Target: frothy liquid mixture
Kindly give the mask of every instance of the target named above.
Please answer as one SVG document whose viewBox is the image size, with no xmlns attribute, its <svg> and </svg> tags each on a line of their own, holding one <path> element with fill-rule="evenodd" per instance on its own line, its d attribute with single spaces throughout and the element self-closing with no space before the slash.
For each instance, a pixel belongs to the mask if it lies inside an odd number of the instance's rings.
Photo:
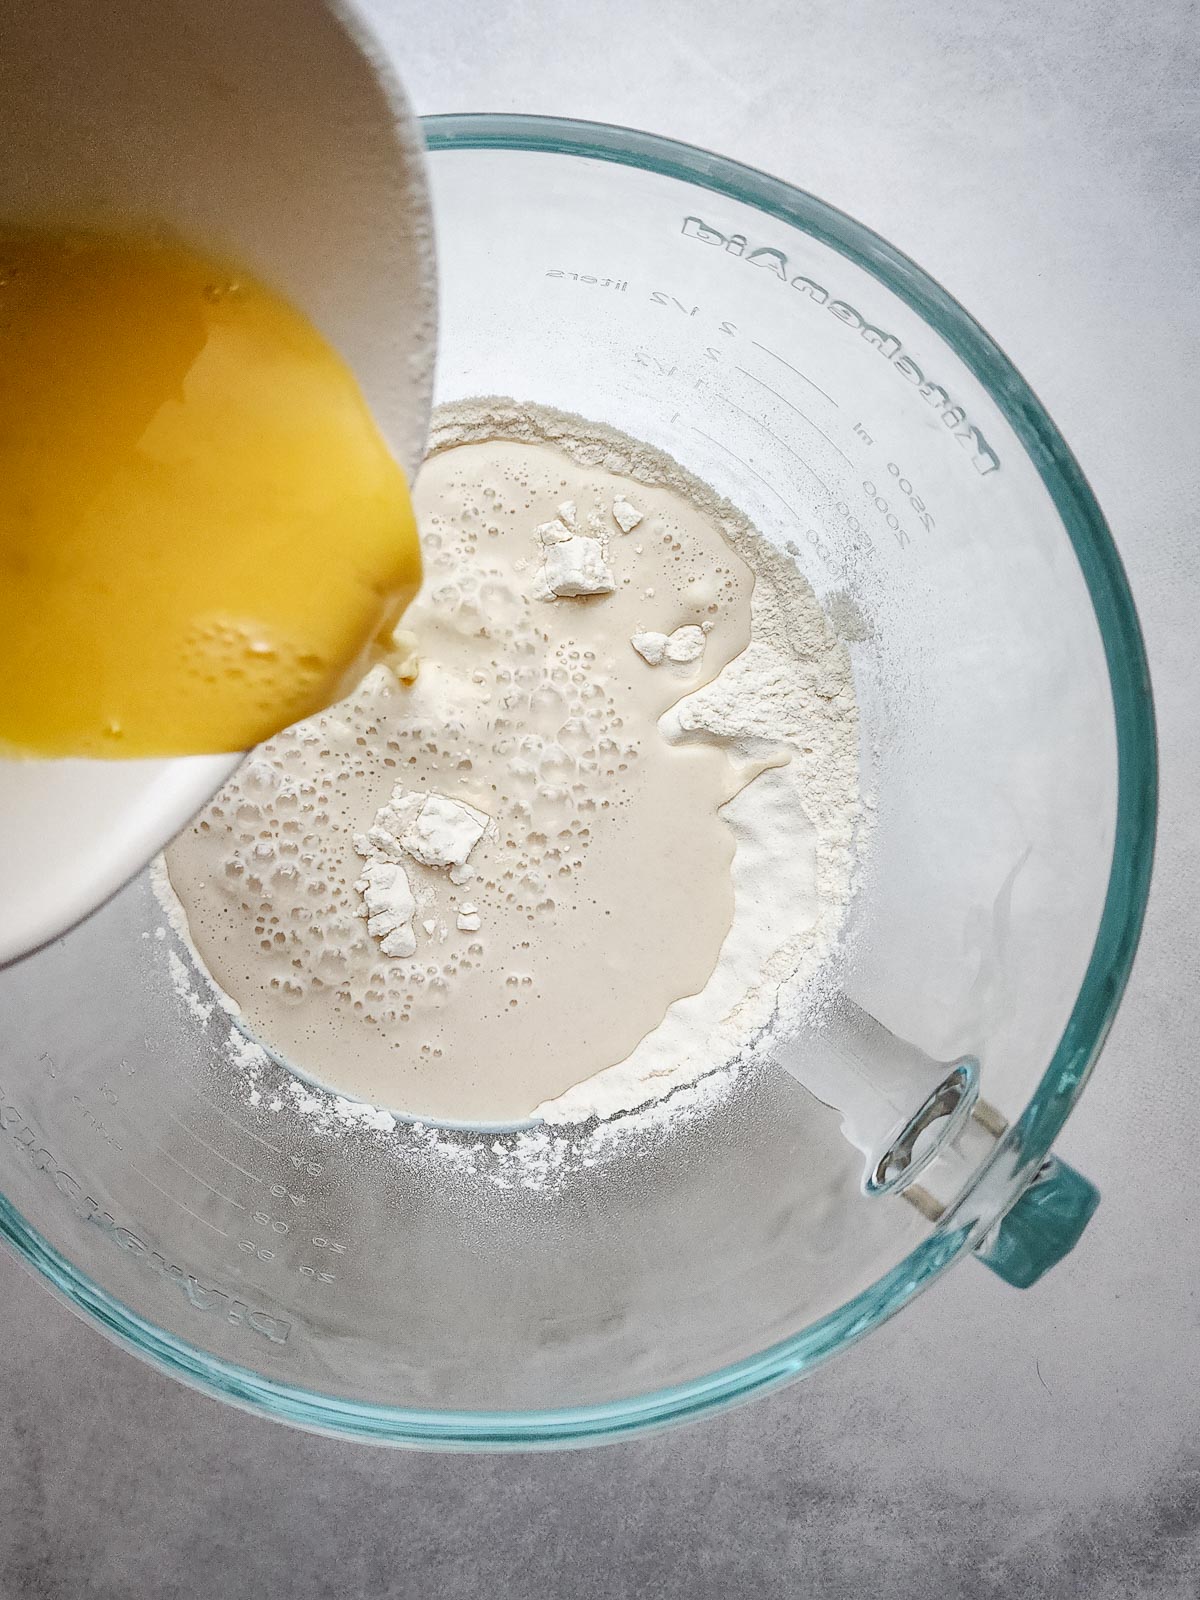
<svg viewBox="0 0 1200 1600">
<path fill-rule="evenodd" d="M 262 283 L 176 241 L 132 235 L 0 227 L 0 626 L 5 665 L 0 687 L 0 755 L 140 757 L 242 750 L 342 695 L 361 677 L 375 635 L 392 629 L 420 581 L 420 557 L 407 485 L 345 363 L 299 311 Z"/>
<path fill-rule="evenodd" d="M 707 985 L 734 917 L 734 836 L 720 810 L 765 764 L 703 728 L 660 730 L 658 720 L 686 695 L 717 677 L 750 644 L 753 573 L 709 512 L 671 484 L 635 482 L 608 468 L 603 444 L 571 456 L 546 439 L 495 438 L 443 447 L 423 468 L 414 498 L 427 566 L 425 586 L 406 617 L 421 659 L 415 683 L 377 667 L 350 699 L 266 743 L 166 856 L 199 956 L 260 1037 L 297 1068 L 345 1094 L 413 1114 L 459 1122 L 508 1123 L 628 1057 L 677 1001 Z"/>
</svg>

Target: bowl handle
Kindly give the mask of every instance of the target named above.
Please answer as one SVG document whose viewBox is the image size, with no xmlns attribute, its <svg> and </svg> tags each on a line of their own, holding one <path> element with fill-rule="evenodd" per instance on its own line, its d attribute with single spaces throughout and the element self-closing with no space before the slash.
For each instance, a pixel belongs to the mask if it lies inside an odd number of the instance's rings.
<svg viewBox="0 0 1200 1600">
<path fill-rule="evenodd" d="M 976 1256 L 1008 1284 L 1021 1289 L 1030 1287 L 1074 1248 L 1101 1200 L 1097 1187 L 1052 1152 L 1044 1161 L 1027 1188 L 975 1249 Z"/>
<path fill-rule="evenodd" d="M 938 1223 L 1010 1129 L 1003 1113 L 980 1095 L 980 1066 L 974 1055 L 940 1061 L 892 1032 L 845 994 L 831 1002 L 809 1034 L 800 1029 L 781 1064 L 812 1095 L 841 1114 L 843 1135 L 865 1156 L 862 1190 L 869 1196 L 903 1195 L 929 1222 Z M 1100 1200 L 1099 1191 L 1085 1178 L 1051 1152 L 1008 1209 L 989 1229 L 976 1249 L 979 1259 L 1013 1287 L 1028 1288 L 1075 1247 Z"/>
</svg>

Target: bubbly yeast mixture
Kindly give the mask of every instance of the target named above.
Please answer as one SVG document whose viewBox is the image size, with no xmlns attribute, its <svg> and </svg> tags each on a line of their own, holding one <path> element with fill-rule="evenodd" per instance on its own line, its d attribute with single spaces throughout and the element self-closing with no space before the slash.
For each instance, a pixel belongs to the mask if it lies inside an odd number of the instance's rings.
<svg viewBox="0 0 1200 1600">
<path fill-rule="evenodd" d="M 753 574 L 709 513 L 672 485 L 636 483 L 606 466 L 603 449 L 585 465 L 545 440 L 496 438 L 444 448 L 424 465 L 414 498 L 426 563 L 425 585 L 405 620 L 421 664 L 414 683 L 377 667 L 346 701 L 269 740 L 167 853 L 167 867 L 201 959 L 256 1033 L 297 1068 L 342 1092 L 415 1115 L 469 1123 L 508 1123 L 630 1054 L 678 999 L 705 988 L 733 919 L 733 835 L 720 810 L 761 767 L 702 730 L 668 740 L 658 721 L 681 698 L 713 679 L 749 645 Z"/>
</svg>

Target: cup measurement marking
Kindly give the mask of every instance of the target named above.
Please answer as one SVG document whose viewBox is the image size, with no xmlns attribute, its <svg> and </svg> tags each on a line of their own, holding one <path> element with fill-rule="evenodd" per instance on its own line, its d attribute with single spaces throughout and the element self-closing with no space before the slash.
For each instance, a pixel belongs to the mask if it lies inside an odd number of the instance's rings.
<svg viewBox="0 0 1200 1600">
<path fill-rule="evenodd" d="M 281 1156 L 287 1155 L 281 1148 L 273 1144 L 252 1131 L 197 1089 L 193 1088 L 189 1091 L 232 1124 L 234 1128 Z"/>
<path fill-rule="evenodd" d="M 778 489 L 749 463 L 723 441 L 708 434 L 696 425 L 691 423 L 692 430 L 710 443 L 723 450 L 728 454 L 778 498 L 788 512 L 799 520 L 798 515 Z"/>
<path fill-rule="evenodd" d="M 776 351 L 752 338 L 751 343 L 757 348 L 782 364 L 812 387 L 836 408 L 840 408 L 838 401 L 824 390 L 802 371 L 789 362 Z"/>
<path fill-rule="evenodd" d="M 316 1177 L 320 1176 L 323 1169 L 320 1163 L 294 1154 L 290 1155 L 253 1132 L 238 1121 L 199 1090 L 192 1088 L 190 1092 L 223 1117 L 236 1129 L 278 1154 L 282 1160 L 289 1162 L 295 1170 Z M 215 1155 L 260 1184 L 266 1181 L 261 1177 L 249 1172 L 209 1145 L 184 1123 L 179 1124 Z M 274 1197 L 289 1199 L 294 1206 L 302 1206 L 308 1203 L 306 1196 L 293 1193 L 284 1185 L 274 1183 L 269 1190 Z M 236 1201 L 229 1202 L 238 1205 Z"/>
<path fill-rule="evenodd" d="M 836 443 L 829 435 L 791 401 L 770 386 L 760 377 L 748 369 L 738 366 L 737 370 L 758 384 L 791 410 L 824 438 L 849 466 L 854 467 L 855 463 Z"/>
<path fill-rule="evenodd" d="M 244 1176 L 257 1183 L 262 1183 L 264 1179 L 242 1167 L 217 1149 L 209 1144 L 189 1126 L 169 1111 L 168 1115 L 173 1122 L 192 1137 L 195 1141 L 217 1158 L 229 1165 Z"/>
<path fill-rule="evenodd" d="M 216 1188 L 186 1166 L 161 1146 L 155 1146 L 156 1152 L 170 1162 L 194 1181 L 200 1184 L 221 1200 L 239 1210 L 245 1210 L 245 1206 Z"/>
<path fill-rule="evenodd" d="M 798 523 L 802 520 L 796 511 L 779 491 L 749 463 L 722 441 L 711 436 L 694 424 L 690 424 L 691 429 L 711 444 L 723 450 L 755 477 L 778 498 L 788 512 Z M 820 534 L 814 528 L 808 528 L 805 535 L 806 540 L 831 573 L 840 578 L 844 576 L 844 568 Z M 795 540 L 787 540 L 785 550 L 798 559 L 801 552 Z M 869 544 L 871 537 L 863 530 Z M 677 412 L 671 421 L 679 420 Z"/>
<path fill-rule="evenodd" d="M 195 1212 L 175 1196 L 162 1188 L 139 1167 L 131 1162 L 131 1169 L 162 1196 L 171 1201 L 187 1214 L 222 1237 L 226 1239 L 230 1236 L 217 1226 Z"/>
<path fill-rule="evenodd" d="M 758 425 L 778 445 L 790 455 L 815 478 L 827 492 L 832 495 L 834 491 L 824 478 L 812 466 L 781 438 L 759 417 L 748 411 L 723 395 L 719 395 L 725 404 Z"/>
</svg>

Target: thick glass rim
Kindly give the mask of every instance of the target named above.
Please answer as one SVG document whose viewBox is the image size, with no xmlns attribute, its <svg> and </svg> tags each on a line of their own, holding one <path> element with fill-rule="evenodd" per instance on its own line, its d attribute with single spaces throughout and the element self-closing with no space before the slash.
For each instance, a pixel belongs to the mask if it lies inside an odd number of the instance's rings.
<svg viewBox="0 0 1200 1600">
<path fill-rule="evenodd" d="M 1117 819 L 1106 899 L 1088 968 L 1062 1038 L 1028 1105 L 999 1148 L 1009 1156 L 1009 1193 L 1041 1163 L 1080 1093 L 1112 1023 L 1130 972 L 1144 917 L 1153 857 L 1157 791 L 1155 723 L 1147 659 L 1133 600 L 1110 531 L 1082 471 L 1039 400 L 989 335 L 955 300 L 910 259 L 843 212 L 780 180 L 692 146 L 626 128 L 557 118 L 487 113 L 430 116 L 420 119 L 430 152 L 494 150 L 571 156 L 631 166 L 682 181 L 751 206 L 814 237 L 868 271 L 926 320 L 981 382 L 1013 428 L 1055 503 L 1084 576 L 1103 641 L 1114 708 L 1118 763 Z M 77 1311 L 124 1347 L 204 1392 L 297 1426 L 370 1442 L 463 1449 L 552 1447 L 615 1439 L 677 1420 L 696 1417 L 804 1374 L 896 1313 L 978 1240 L 995 1219 L 971 1206 L 982 1172 L 972 1189 L 896 1267 L 836 1311 L 763 1352 L 692 1382 L 604 1404 L 551 1410 L 468 1412 L 414 1409 L 351 1401 L 291 1386 L 211 1355 L 138 1316 L 79 1271 L 0 1195 L 0 1238 Z"/>
</svg>

